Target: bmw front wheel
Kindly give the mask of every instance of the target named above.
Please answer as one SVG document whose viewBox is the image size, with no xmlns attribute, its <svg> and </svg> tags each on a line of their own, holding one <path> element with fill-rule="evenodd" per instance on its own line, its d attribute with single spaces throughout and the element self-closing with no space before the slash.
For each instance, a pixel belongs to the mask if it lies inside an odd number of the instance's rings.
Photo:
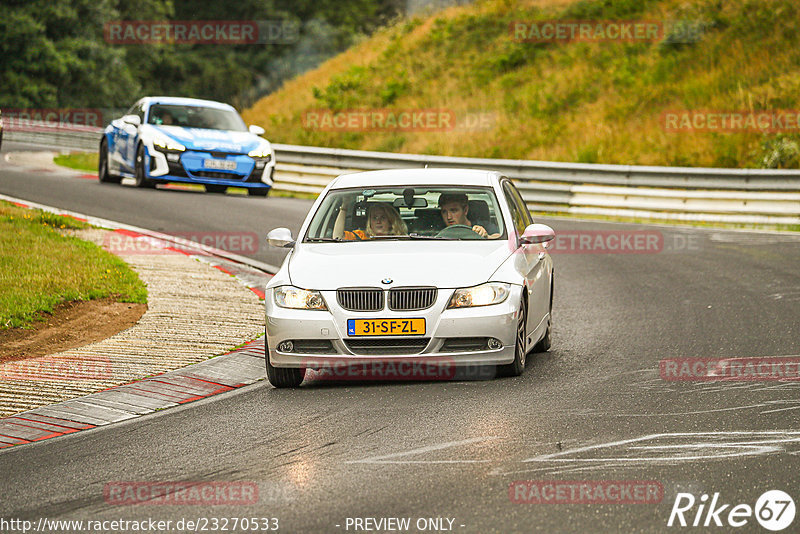
<svg viewBox="0 0 800 534">
<path fill-rule="evenodd" d="M 266 372 L 268 380 L 273 387 L 278 388 L 295 388 L 299 386 L 305 377 L 305 368 L 278 368 L 273 366 L 270 361 L 269 354 L 269 350 L 265 342 L 265 352 Z"/>
<path fill-rule="evenodd" d="M 499 366 L 500 376 L 520 376 L 524 371 L 526 363 L 526 350 L 525 348 L 527 336 L 527 303 L 523 300 L 520 311 L 520 316 L 517 324 L 516 333 L 515 354 L 514 361 L 510 364 Z"/>
</svg>

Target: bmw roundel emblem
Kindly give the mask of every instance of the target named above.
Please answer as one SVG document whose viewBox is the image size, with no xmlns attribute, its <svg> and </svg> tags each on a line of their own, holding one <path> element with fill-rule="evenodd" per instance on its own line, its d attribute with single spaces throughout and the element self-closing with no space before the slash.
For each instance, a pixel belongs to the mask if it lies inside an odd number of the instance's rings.
<svg viewBox="0 0 800 534">
<path fill-rule="evenodd" d="M 394 279 L 387 277 L 381 280 L 383 281 L 380 281 L 384 284 L 390 284 L 394 281 L 392 280 Z"/>
</svg>

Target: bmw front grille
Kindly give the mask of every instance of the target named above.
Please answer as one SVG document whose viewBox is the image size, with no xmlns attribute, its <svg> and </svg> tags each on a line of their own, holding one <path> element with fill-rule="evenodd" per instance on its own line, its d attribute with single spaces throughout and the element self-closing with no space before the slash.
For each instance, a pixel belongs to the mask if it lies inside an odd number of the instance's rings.
<svg viewBox="0 0 800 534">
<path fill-rule="evenodd" d="M 426 309 L 432 306 L 436 300 L 438 289 L 430 287 L 410 287 L 408 288 L 395 288 L 385 291 L 379 288 L 340 288 L 337 292 L 337 301 L 342 308 L 349 311 L 362 312 L 381 311 L 384 307 L 384 300 L 388 300 L 388 308 L 393 311 L 417 311 Z M 386 292 L 389 298 L 384 297 Z"/>
</svg>

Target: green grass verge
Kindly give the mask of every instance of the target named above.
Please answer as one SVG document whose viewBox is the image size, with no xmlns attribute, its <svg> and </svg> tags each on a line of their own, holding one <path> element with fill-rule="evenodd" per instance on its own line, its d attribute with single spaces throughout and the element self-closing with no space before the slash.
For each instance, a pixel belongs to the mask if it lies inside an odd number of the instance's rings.
<svg viewBox="0 0 800 534">
<path fill-rule="evenodd" d="M 94 244 L 74 237 L 61 235 L 60 230 L 86 228 L 90 226 L 74 219 L 41 211 L 22 208 L 0 200 L 0 329 L 29 326 L 41 316 L 41 312 L 52 312 L 53 308 L 63 302 L 113 297 L 122 302 L 146 303 L 147 289 L 138 276 L 124 261 Z"/>
<path fill-rule="evenodd" d="M 94 152 L 73 152 L 68 154 L 60 154 L 54 157 L 54 162 L 57 164 L 66 167 L 78 170 L 96 172 L 98 168 L 98 153 Z"/>
<path fill-rule="evenodd" d="M 312 193 L 287 191 L 272 189 L 269 196 L 274 197 L 298 198 L 302 199 L 315 200 L 320 195 Z"/>
</svg>

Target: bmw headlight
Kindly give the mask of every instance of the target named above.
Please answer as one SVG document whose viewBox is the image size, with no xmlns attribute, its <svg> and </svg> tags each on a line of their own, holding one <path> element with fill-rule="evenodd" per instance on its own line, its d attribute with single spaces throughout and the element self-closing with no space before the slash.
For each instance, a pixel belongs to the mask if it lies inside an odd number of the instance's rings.
<svg viewBox="0 0 800 534">
<path fill-rule="evenodd" d="M 483 306 L 498 304 L 506 300 L 510 292 L 510 283 L 490 282 L 475 287 L 458 289 L 454 293 L 447 308 L 457 308 Z"/>
<path fill-rule="evenodd" d="M 296 309 L 328 310 L 320 291 L 310 291 L 291 286 L 282 286 L 274 289 L 274 296 L 275 302 L 279 307 Z"/>
<path fill-rule="evenodd" d="M 182 152 L 186 150 L 185 146 L 177 142 L 166 136 L 156 135 L 153 139 L 153 144 L 155 148 L 164 151 L 177 151 Z"/>
</svg>

